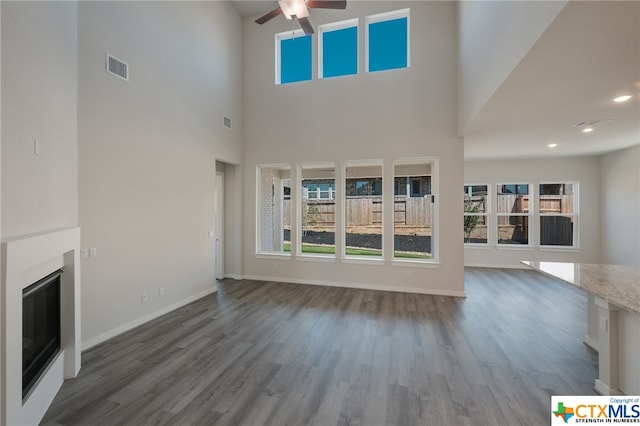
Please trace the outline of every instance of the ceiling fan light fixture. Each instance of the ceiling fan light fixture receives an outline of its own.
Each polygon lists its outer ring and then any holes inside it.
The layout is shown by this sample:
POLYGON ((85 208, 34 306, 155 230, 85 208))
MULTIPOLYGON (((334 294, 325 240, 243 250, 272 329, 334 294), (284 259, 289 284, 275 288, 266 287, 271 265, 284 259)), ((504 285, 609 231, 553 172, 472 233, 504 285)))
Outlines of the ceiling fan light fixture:
POLYGON ((308 9, 304 0, 279 0, 278 2, 283 13, 286 18, 290 20, 295 18, 296 19, 309 17, 309 13, 308 9))

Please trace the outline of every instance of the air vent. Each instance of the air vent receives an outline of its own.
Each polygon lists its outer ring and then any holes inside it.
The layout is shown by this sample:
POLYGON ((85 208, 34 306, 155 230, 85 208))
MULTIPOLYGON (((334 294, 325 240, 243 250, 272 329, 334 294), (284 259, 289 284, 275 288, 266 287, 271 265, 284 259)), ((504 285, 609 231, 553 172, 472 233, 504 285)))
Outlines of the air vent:
POLYGON ((232 125, 231 122, 231 118, 227 117, 228 116, 223 116, 223 124, 225 128, 231 129, 232 125))
POLYGON ((127 81, 129 80, 129 68, 128 64, 108 54, 107 55, 107 72, 111 74, 121 78, 127 81))

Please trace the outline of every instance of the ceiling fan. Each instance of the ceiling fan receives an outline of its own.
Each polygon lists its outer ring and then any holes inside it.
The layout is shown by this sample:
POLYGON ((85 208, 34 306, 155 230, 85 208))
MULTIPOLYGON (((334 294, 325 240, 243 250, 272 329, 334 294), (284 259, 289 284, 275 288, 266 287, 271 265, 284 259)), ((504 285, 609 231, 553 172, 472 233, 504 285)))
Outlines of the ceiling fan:
POLYGON ((282 14, 289 20, 297 20, 306 35, 313 34, 314 30, 308 18, 310 8, 339 9, 346 9, 346 0, 278 0, 279 7, 259 18, 255 22, 259 24, 263 24, 268 21, 282 14))

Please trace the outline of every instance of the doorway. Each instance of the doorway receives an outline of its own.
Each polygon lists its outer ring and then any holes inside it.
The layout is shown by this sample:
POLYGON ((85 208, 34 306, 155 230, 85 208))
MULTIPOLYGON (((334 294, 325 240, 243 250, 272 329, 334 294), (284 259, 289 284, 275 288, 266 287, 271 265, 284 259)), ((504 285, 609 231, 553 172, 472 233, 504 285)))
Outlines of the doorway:
POLYGON ((214 210, 215 218, 215 229, 214 233, 215 241, 214 253, 215 259, 215 277, 218 281, 224 278, 224 207, 224 172, 217 171, 216 175, 215 196, 215 206, 214 210))

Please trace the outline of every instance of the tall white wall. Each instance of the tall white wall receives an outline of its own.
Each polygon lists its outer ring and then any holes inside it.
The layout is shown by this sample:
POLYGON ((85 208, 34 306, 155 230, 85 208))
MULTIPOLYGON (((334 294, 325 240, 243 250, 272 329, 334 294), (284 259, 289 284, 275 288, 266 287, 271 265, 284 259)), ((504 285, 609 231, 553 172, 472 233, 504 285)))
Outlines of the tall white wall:
POLYGON ((77 96, 78 60, 77 4, 73 2, 12 2, 2 1, 2 122, 2 234, 4 238, 78 225, 77 96), (34 152, 34 139, 39 140, 40 154, 34 152))
POLYGON ((602 179, 601 183, 602 191, 602 235, 603 263, 633 265, 640 266, 640 145, 634 147, 614 152, 601 156, 600 166, 602 179))
MULTIPOLYGON (((244 191, 243 275, 303 282, 461 294, 463 289, 462 204, 463 144, 456 136, 456 2, 433 2, 359 1, 349 2, 346 11, 327 11, 314 9, 311 17, 314 25, 354 18, 360 19, 360 74, 318 81, 315 56, 313 81, 278 86, 274 85, 274 34, 291 28, 290 22, 278 18, 260 27, 247 17, 244 22, 245 134, 243 187, 244 191), (433 268, 391 266, 390 260, 381 265, 343 263, 338 258, 328 267, 327 263, 299 259, 265 258, 255 254, 256 228, 256 164, 290 163, 295 177, 296 164, 303 162, 330 161, 336 164, 336 179, 341 175, 341 165, 347 160, 382 159, 387 178, 393 174, 392 159, 404 157, 438 157, 440 170, 439 207, 440 266, 433 268), (410 7, 411 67, 407 69, 373 73, 364 73, 364 18, 368 15, 396 10, 410 7)), ((384 190, 390 202, 393 189, 392 179, 387 179, 384 190)), ((393 223, 393 211, 387 207, 384 214, 387 227, 393 223)), ((384 244, 388 254, 391 250, 391 238, 386 238, 384 244)), ((317 36, 313 36, 314 56, 317 52, 317 36)))
POLYGON ((215 289, 214 268, 214 239, 207 236, 215 225, 214 208, 216 160, 239 164, 242 156, 241 19, 229 2, 79 2, 79 159, 80 218, 83 247, 97 247, 97 257, 83 260, 83 339, 85 346, 94 344, 141 321, 215 289), (130 65, 130 81, 126 82, 105 72, 106 51, 130 65), (233 129, 223 128, 223 114, 233 119, 233 129), (148 303, 141 303, 142 292, 148 293, 148 303))
POLYGON ((461 133, 490 98, 560 12, 567 4, 566 0, 558 1, 460 1, 458 9, 459 41, 458 48, 459 66, 458 70, 459 86, 458 124, 461 133))
MULTIPOLYGON (((579 249, 549 249, 549 248, 501 246, 492 245, 479 247, 464 246, 465 265, 497 267, 522 267, 520 260, 581 262, 590 263, 599 263, 601 259, 600 226, 600 206, 601 202, 600 189, 600 162, 598 157, 572 157, 570 158, 550 158, 525 160, 465 161, 464 174, 465 184, 489 184, 494 195, 497 183, 530 183, 530 194, 537 193, 539 182, 578 182, 579 186, 578 228, 579 238, 579 249)), ((538 224, 533 220, 530 225, 535 233, 539 228, 538 224)), ((497 225, 493 220, 494 233, 497 225)), ((536 241, 531 237, 530 242, 536 241)))

